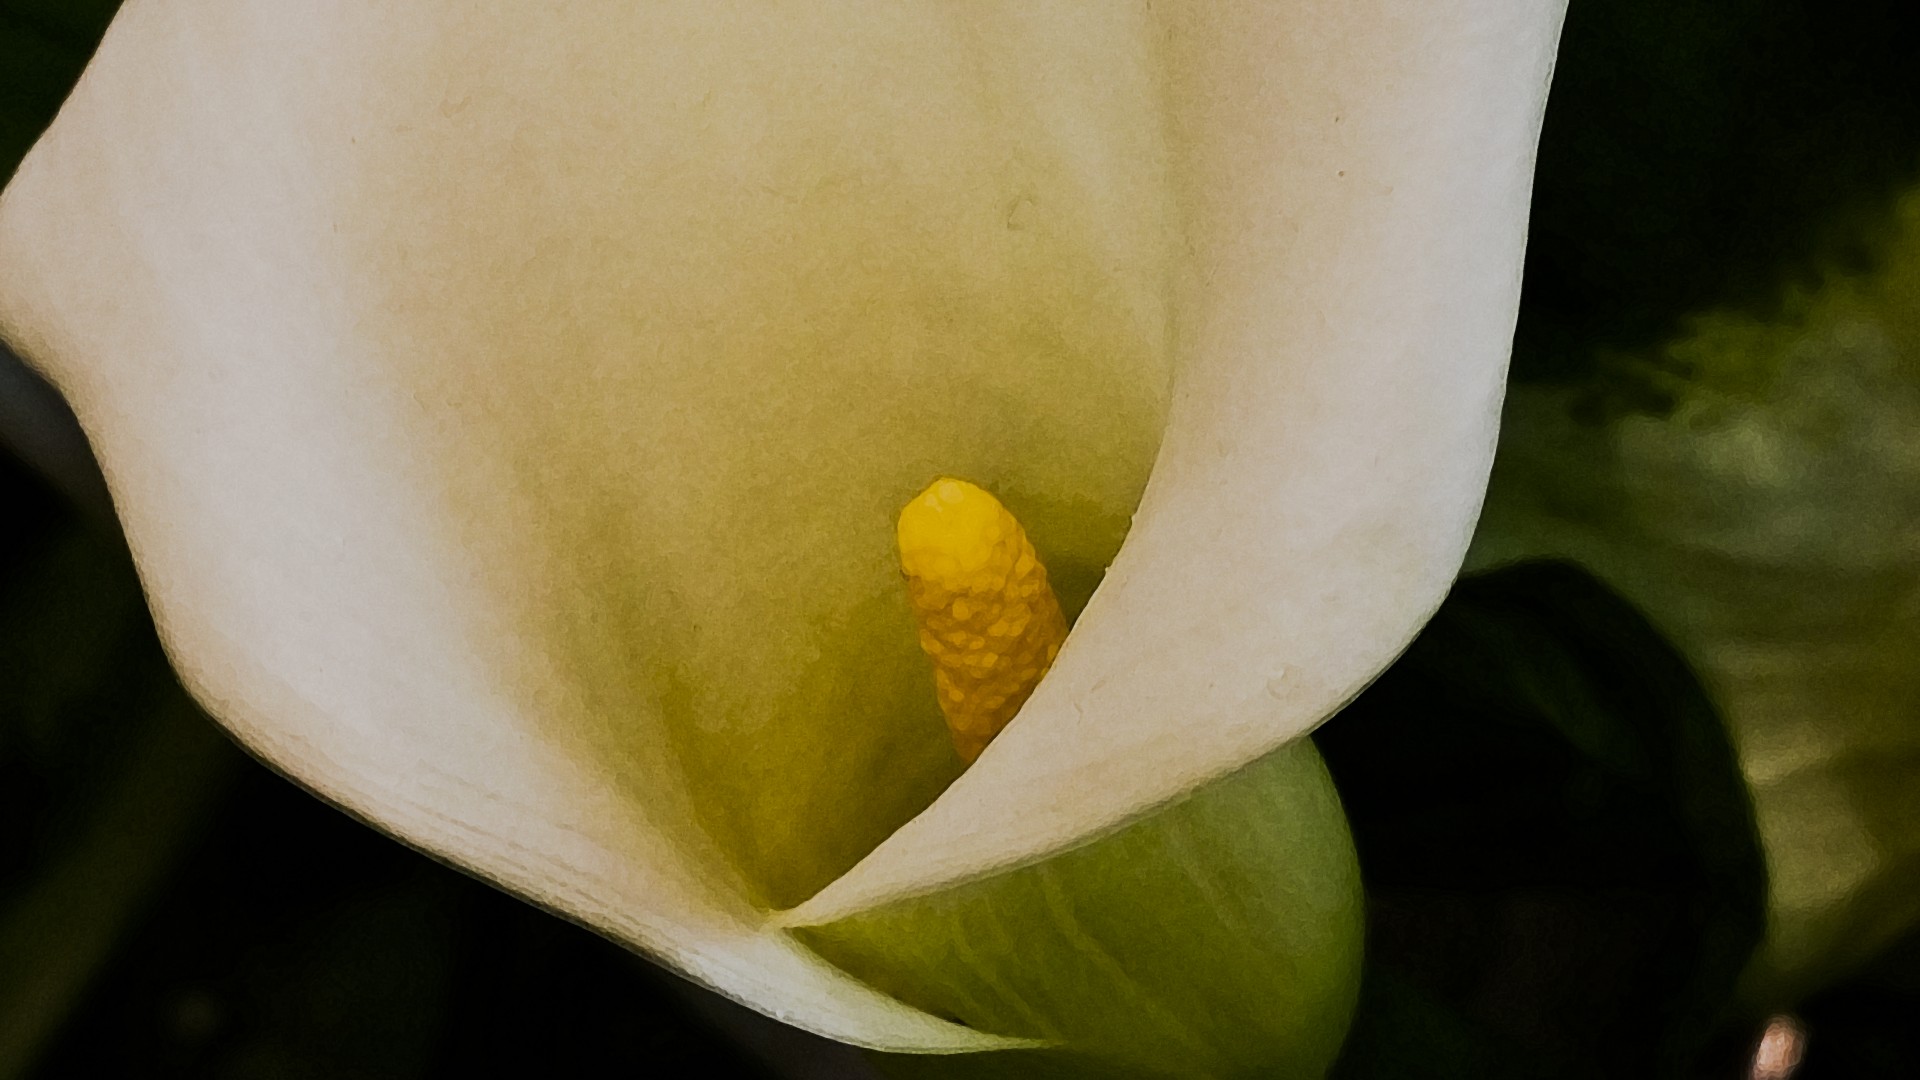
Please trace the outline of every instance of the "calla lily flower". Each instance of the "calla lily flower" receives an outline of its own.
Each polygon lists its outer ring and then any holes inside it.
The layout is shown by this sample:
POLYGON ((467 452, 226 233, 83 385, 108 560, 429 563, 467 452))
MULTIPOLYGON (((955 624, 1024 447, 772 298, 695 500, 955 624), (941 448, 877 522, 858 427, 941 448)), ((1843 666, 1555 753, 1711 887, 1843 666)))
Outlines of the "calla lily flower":
POLYGON ((1546 553, 1578 558, 1644 609, 1689 657, 1719 701, 1751 790, 1770 877, 1768 940, 1747 973, 1744 991, 1757 1005, 1787 1006, 1861 965, 1920 920, 1920 678, 1912 656, 1920 627, 1920 333, 1920 190, 1903 197, 1873 272, 1832 275, 1817 288, 1790 293, 1778 312, 1761 317, 1735 310, 1702 313, 1675 339, 1639 359, 1643 371, 1664 374, 1677 403, 1669 415, 1623 414, 1602 425, 1573 421, 1565 389, 1515 392, 1493 489, 1471 561, 1482 565, 1546 553))
POLYGON ((0 198, 0 334, 69 398, 98 454, 170 655, 194 695, 253 752, 338 806, 786 1023, 873 1049, 1132 1075, 1313 1074, 1338 1050, 1360 954, 1358 877, 1337 799, 1305 736, 1402 650, 1455 577, 1485 489, 1517 299, 1532 160, 1563 5, 1551 0, 1272 4, 503 4, 132 0, 59 117, 0 198), (892 548, 894 514, 942 474, 988 488, 1021 520, 1076 619, 1055 664, 1010 725, 964 773, 942 727, 892 548))

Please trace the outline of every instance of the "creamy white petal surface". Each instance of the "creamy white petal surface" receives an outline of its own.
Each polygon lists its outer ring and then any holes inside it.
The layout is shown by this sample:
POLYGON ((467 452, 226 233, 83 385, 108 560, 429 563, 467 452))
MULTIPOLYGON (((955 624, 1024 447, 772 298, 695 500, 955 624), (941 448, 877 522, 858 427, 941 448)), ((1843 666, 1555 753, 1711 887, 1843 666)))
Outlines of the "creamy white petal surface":
POLYGON ((1532 156, 1562 6, 1513 0, 1241 5, 355 3, 132 0, 60 118, 0 199, 0 332, 68 396, 97 448, 172 657, 198 697, 254 751, 343 807, 785 1020, 849 1041, 897 1050, 960 1051, 1007 1044, 880 996, 797 946, 766 914, 828 885, 796 918, 820 918, 1038 858, 1126 821, 1309 730, 1388 663, 1438 603, 1464 551, 1488 468, 1517 293, 1532 156), (958 783, 892 564, 890 515, 934 474, 993 487, 1067 579, 1090 586, 1120 549, 1050 676, 1007 732, 958 783))

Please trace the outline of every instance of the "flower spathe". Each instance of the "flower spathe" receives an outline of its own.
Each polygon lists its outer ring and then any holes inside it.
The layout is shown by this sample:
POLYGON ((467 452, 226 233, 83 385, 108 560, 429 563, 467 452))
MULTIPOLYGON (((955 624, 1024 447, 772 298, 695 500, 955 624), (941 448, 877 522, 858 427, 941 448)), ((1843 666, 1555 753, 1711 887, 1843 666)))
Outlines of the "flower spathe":
POLYGON ((71 102, 0 199, 0 331, 71 399, 99 453, 171 655, 196 696, 252 749, 330 800, 771 1014, 834 1037, 895 1051, 954 1052, 1020 1043, 909 1007, 823 961, 779 925, 817 924, 1038 861, 1147 814, 1300 736, 1354 693, 1407 642, 1455 574, 1484 487, 1517 293, 1532 155, 1561 8, 1557 3, 1055 6, 409 5, 134 1, 123 11, 71 102), (1026 526, 1079 618, 1053 669, 1014 722, 958 781, 890 551, 892 514, 936 475, 964 476, 999 493, 1026 526))

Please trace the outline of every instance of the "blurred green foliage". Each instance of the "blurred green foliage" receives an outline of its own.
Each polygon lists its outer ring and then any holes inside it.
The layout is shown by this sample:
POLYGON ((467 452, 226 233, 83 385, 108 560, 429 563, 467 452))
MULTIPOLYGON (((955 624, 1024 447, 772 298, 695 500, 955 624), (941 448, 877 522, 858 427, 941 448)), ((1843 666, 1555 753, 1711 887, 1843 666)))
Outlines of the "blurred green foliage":
POLYGON ((1734 305, 1763 311, 1779 301, 1784 286, 1838 267, 1857 269, 1870 262, 1895 191, 1920 178, 1920 7, 1909 0, 1571 0, 1540 148, 1514 372, 1519 379, 1575 380, 1599 374, 1605 353, 1646 347, 1670 335, 1689 312, 1734 305))
POLYGON ((1435 1077, 1688 1077, 1715 1031, 1749 1022, 1730 1008, 1737 975, 1763 936, 1765 871, 1748 795, 1721 721, 1693 673, 1649 623, 1591 575, 1569 563, 1520 564, 1464 579, 1403 657, 1315 736, 1347 808, 1369 898, 1369 949, 1362 1008, 1340 1077, 1351 1080, 1435 1077))

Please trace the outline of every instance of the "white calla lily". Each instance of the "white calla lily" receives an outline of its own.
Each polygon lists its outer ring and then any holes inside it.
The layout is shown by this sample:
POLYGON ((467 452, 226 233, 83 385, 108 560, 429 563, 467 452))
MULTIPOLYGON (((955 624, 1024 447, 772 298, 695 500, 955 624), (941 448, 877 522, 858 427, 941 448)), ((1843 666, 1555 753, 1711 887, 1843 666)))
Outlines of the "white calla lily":
POLYGON ((1182 804, 1197 821, 1232 803, 1192 799, 1229 776, 1279 770, 1299 825, 1250 833, 1292 852, 1293 893, 1227 897, 1224 908, 1320 921, 1279 950, 1302 964, 1298 1009, 1228 1052, 1205 1030, 1146 1067, 1203 1074, 1264 1060, 1258 1042, 1320 1029, 1310 1062, 1337 1047, 1357 947, 1351 853, 1323 772, 1300 739, 1391 661, 1441 599, 1467 547, 1491 455, 1519 281, 1532 160, 1562 6, 1557 0, 1250 4, 505 4, 131 0, 58 119, 0 198, 0 333, 68 396, 98 452, 170 654, 197 697, 259 756, 350 811, 789 1023, 874 1049, 947 1054, 1079 1039, 1073 1023, 957 1024, 877 990, 802 943, 929 896, 996 887, 1182 804), (1053 669, 1009 729, 958 779, 890 551, 892 514, 941 473, 992 487, 1025 523, 1080 617, 1053 669))

